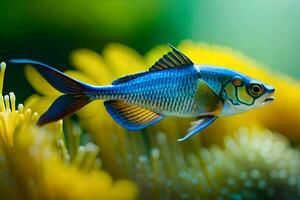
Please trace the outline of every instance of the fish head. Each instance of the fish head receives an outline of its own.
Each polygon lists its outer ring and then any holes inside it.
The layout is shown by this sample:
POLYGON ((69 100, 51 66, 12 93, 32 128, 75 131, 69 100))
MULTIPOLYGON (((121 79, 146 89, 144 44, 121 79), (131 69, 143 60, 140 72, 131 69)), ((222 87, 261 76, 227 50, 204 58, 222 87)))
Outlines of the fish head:
POLYGON ((252 78, 238 73, 239 74, 233 74, 227 81, 224 85, 223 92, 223 96, 225 103, 224 110, 222 114, 225 115, 234 114, 247 111, 252 109, 261 107, 270 103, 274 100, 273 95, 275 91, 275 88, 266 84, 261 81, 252 78))

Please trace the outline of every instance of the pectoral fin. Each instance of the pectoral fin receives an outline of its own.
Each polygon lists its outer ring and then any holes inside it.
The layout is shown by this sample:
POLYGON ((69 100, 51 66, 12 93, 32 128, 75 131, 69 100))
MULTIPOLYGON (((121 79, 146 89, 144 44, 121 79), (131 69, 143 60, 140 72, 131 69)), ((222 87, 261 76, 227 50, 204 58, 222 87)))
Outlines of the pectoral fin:
POLYGON ((197 84, 197 88, 194 97, 195 102, 197 103, 202 110, 203 113, 214 113, 221 110, 223 103, 221 99, 217 93, 208 85, 208 83, 201 79, 199 79, 197 84))
POLYGON ((204 117, 203 117, 197 121, 191 123, 192 125, 188 131, 188 133, 183 137, 177 140, 178 141, 180 142, 183 141, 188 138, 198 133, 207 127, 217 119, 217 116, 206 116, 204 117))
POLYGON ((145 108, 133 105, 130 105, 125 103, 121 101, 114 100, 110 100, 110 101, 103 102, 107 110, 114 120, 119 124, 125 128, 129 130, 137 131, 157 123, 165 117, 145 108))

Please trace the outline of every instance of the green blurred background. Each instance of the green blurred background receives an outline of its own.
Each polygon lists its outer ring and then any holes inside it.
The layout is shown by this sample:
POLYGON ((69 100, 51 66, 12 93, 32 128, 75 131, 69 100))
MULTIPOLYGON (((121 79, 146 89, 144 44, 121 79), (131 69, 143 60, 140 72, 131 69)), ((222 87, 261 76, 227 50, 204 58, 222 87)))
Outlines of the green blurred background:
MULTIPOLYGON (((100 52, 105 45, 111 42, 119 42, 134 48, 139 52, 143 54, 158 44, 169 43, 176 45, 182 40, 187 39, 232 47, 255 59, 269 68, 279 72, 286 73, 297 79, 300 79, 300 61, 299 57, 300 47, 300 0, 256 0, 248 1, 230 0, 224 1, 218 0, 196 1, 140 1, 136 0, 128 1, 69 1, 65 0, 55 1, 22 1, 0 0, 0 7, 0 60, 6 60, 10 58, 29 58, 47 63, 63 70, 69 67, 69 54, 73 49, 82 48, 88 48, 100 52)), ((5 84, 6 92, 13 90, 17 95, 19 101, 23 101, 33 91, 25 79, 22 67, 9 65, 5 84)))

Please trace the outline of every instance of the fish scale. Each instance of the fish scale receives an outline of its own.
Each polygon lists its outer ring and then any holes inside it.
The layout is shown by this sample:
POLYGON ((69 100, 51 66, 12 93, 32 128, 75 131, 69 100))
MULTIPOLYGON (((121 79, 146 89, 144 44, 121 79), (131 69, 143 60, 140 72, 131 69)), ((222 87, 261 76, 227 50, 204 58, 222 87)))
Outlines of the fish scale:
POLYGON ((49 66, 39 62, 23 59, 18 59, 11 61, 14 63, 33 65, 44 78, 55 88, 63 94, 57 98, 47 111, 38 120, 39 125, 59 120, 75 112, 92 101, 97 99, 101 99, 105 100, 104 104, 107 110, 115 121, 126 129, 136 131, 155 124, 167 116, 192 117, 199 117, 200 119, 193 124, 186 135, 177 141, 182 141, 203 130, 217 119, 217 117, 239 113, 264 105, 272 101, 273 99, 272 95, 275 89, 259 81, 237 72, 227 69, 219 67, 206 65, 195 65, 189 58, 172 46, 172 51, 167 53, 151 66, 148 71, 122 77, 114 81, 112 85, 104 86, 94 86, 86 84, 76 80, 49 66))
MULTIPOLYGON (((117 85, 111 88, 111 96, 104 96, 108 99, 112 98, 123 101, 127 103, 137 105, 141 105, 147 108, 155 111, 162 114, 168 115, 189 116, 193 115, 193 116, 197 115, 196 111, 190 110, 195 107, 193 99, 196 88, 198 77, 199 79, 199 74, 194 66, 190 66, 183 71, 180 69, 174 69, 167 71, 161 71, 155 72, 146 76, 138 77, 134 79, 123 84, 117 85), (127 94, 127 98, 123 98, 123 94, 127 94), (184 105, 179 108, 177 105, 184 105), (177 72, 180 70, 180 73, 177 72), (189 112, 193 112, 192 114, 189 112)), ((104 98, 102 95, 100 98, 104 98)))
POLYGON ((202 66, 198 66, 199 70, 200 78, 206 81, 210 86, 212 88, 219 94, 221 93, 223 88, 223 84, 224 84, 234 76, 239 75, 238 73, 231 71, 225 68, 219 67, 217 71, 215 66, 201 65, 202 66))

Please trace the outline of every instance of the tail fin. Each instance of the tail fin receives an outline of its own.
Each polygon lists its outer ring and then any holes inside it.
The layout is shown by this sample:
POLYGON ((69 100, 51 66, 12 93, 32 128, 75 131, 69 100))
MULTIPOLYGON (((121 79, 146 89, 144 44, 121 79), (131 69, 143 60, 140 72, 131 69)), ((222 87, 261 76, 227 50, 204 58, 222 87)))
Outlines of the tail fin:
POLYGON ((74 79, 59 71, 45 64, 39 62, 26 59, 15 59, 9 61, 17 64, 29 64, 33 66, 53 87, 64 94, 56 99, 47 111, 40 117, 38 121, 38 125, 42 125, 51 122, 59 120, 63 118, 72 114, 90 102, 89 94, 91 94, 93 87, 74 79))

